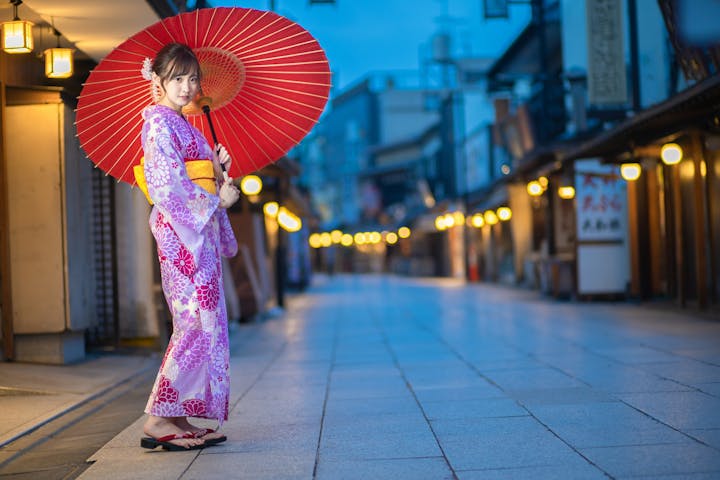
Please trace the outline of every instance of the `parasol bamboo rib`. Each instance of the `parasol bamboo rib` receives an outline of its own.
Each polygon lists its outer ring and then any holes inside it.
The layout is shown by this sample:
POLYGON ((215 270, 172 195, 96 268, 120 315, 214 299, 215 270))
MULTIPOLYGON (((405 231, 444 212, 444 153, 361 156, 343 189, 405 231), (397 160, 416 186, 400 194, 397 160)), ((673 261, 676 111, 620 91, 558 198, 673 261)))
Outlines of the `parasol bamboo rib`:
MULTIPOLYGON (((288 120, 268 110, 258 103, 248 102, 246 103, 251 103, 260 109, 271 115, 287 125, 291 126, 299 130, 299 131, 303 131, 303 128, 288 120)), ((264 118, 259 116, 267 125, 276 130, 292 142, 294 137, 289 136, 285 131, 278 128, 275 123, 271 122, 264 118)), ((283 148, 278 146, 281 150, 283 148)))
MULTIPOLYGON (((115 100, 115 103, 111 103, 90 113, 87 115, 82 117, 74 123, 77 125, 82 125, 86 122, 92 120, 97 116, 110 113, 116 107, 126 105, 128 96, 127 90, 108 96, 106 92, 102 92, 107 96, 103 97, 111 100, 115 100)), ((82 109, 75 109, 78 111, 82 109)))
MULTIPOLYGON (((266 160, 273 161, 271 156, 267 154, 261 146, 257 142, 254 138, 247 130, 245 126, 242 122, 238 122, 238 126, 245 134, 245 138, 251 139, 249 140, 256 145, 257 150, 264 154, 266 158, 266 160)), ((251 162, 253 170, 259 168, 260 164, 256 162, 254 157, 247 151, 247 149, 241 141, 240 143, 244 149, 247 155, 247 159, 251 162)), ((236 110, 236 114, 242 117, 247 121, 247 117, 234 106, 229 108, 235 110, 236 110)))
MULTIPOLYGON (((245 158, 250 160, 253 164, 254 168, 256 163, 252 160, 252 156, 245 146, 240 137, 238 136, 236 131, 231 129, 229 133, 225 131, 226 124, 222 122, 219 122, 216 127, 218 131, 224 139, 234 139, 236 144, 242 149, 245 158)), ((205 123, 201 121, 197 121, 202 128, 203 132, 207 135, 204 131, 205 131, 205 123)), ((228 149, 228 150, 231 155, 234 159, 236 153, 228 149)), ((236 165, 238 165, 237 169, 241 170, 239 159, 236 165)))
MULTIPOLYGON (((248 117, 247 113, 252 113, 250 112, 245 112, 233 105, 232 107, 236 110, 237 114, 241 116, 253 126, 258 129, 259 133, 272 143, 277 149, 280 153, 285 150, 277 144, 263 129, 261 129, 253 122, 248 117)), ((274 161, 273 155, 269 154, 263 147, 258 144, 253 135, 248 136, 258 148, 265 156, 266 160, 269 160, 270 162, 274 161)), ((254 159, 253 162, 255 164, 254 159)))
MULTIPOLYGON (((271 29, 276 23, 280 22, 284 19, 278 15, 269 23, 262 25, 251 33, 250 35, 244 35, 245 32, 252 27, 266 16, 269 14, 266 12, 262 15, 257 17, 241 31, 237 32, 231 37, 222 41, 218 42, 218 46, 224 49, 238 51, 242 51, 243 45, 252 45, 258 41, 255 37, 262 34, 263 31, 271 29)), ((281 28, 281 30, 288 28, 287 26, 281 28)))
MULTIPOLYGON (((284 111, 301 117, 314 123, 316 120, 301 113, 288 108, 284 106, 270 101, 265 102, 269 104, 277 107, 284 111)), ((284 117, 277 116, 274 112, 266 112, 278 117, 283 121, 295 127, 300 131, 304 130, 303 128, 291 122, 284 117)), ((258 100, 258 96, 248 91, 247 94, 252 96, 258 100)), ((253 103, 259 106, 262 105, 259 103, 253 103)), ((262 100, 261 96, 259 99, 262 100)))
MULTIPOLYGON (((256 31, 250 36, 240 38, 236 35, 226 43, 221 44, 222 48, 238 51, 245 51, 250 47, 265 40, 270 37, 281 34, 286 30, 297 27, 290 22, 279 29, 271 29, 273 25, 282 19, 278 18, 272 23, 264 26, 256 31), (269 31, 269 33, 261 37, 256 38, 265 31, 269 31)), ((292 35, 283 35, 282 39, 271 42, 267 42, 267 44, 271 45, 280 41, 293 38, 299 34, 305 34, 306 32, 301 29, 301 31, 292 35)))
MULTIPOLYGON (((248 30, 266 16, 267 12, 262 15, 257 17, 249 24, 242 30, 234 34, 231 41, 233 41, 239 37, 241 37, 248 30)), ((223 40, 218 43, 219 48, 223 48, 226 44, 223 40)), ((272 21, 270 25, 274 24, 281 20, 281 16, 272 21)), ((269 27, 267 25, 265 26, 260 26, 259 30, 269 27)), ((257 33, 254 33, 248 37, 243 38, 251 38, 257 33)))
MULTIPOLYGON (((266 113, 270 114, 274 117, 280 121, 278 122, 272 122, 265 118, 260 115, 257 115, 261 120, 271 128, 281 134, 289 140, 290 140, 292 146, 293 138, 284 130, 278 126, 282 121, 286 125, 297 128, 298 130, 302 129, 293 123, 283 119, 283 118, 278 115, 268 111, 268 110, 257 105, 257 109, 258 108, 266 113)), ((282 150, 289 150, 283 148, 279 147, 282 150)), ((314 121, 310 123, 314 125, 314 121)))
POLYGON ((284 83, 288 83, 300 85, 310 85, 324 87, 329 87, 332 85, 328 83, 321 83, 305 81, 294 80, 270 77, 260 76, 255 76, 253 79, 257 80, 258 79, 266 80, 284 83))
MULTIPOLYGON (((311 39, 310 40, 294 45, 283 45, 254 53, 249 53, 258 50, 260 47, 251 50, 239 49, 237 51, 242 54, 243 58, 246 59, 268 55, 274 53, 296 48, 296 45, 300 47, 305 46, 309 46, 314 47, 317 43, 311 39)), ((299 56, 306 55, 310 51, 307 50, 303 51, 295 52, 294 55, 299 56)), ((275 43, 283 42, 286 40, 284 39, 275 43)), ((268 48, 273 43, 267 43, 268 48)), ((265 48, 265 45, 260 46, 265 48)))
MULTIPOLYGON (((217 36, 219 33, 224 31, 227 37, 229 30, 225 30, 225 25, 230 19, 232 15, 227 14, 218 27, 214 29, 213 36, 210 40, 204 39, 201 45, 216 45, 220 44, 222 40, 217 40, 217 36)), ((219 10, 214 8, 209 24, 212 24, 216 14, 219 10)), ((245 11, 243 16, 238 23, 240 23, 251 12, 245 11)), ((207 29, 208 34, 211 29, 207 29)), ((217 14, 220 15, 220 13, 217 14)))
MULTIPOLYGON (((121 155, 115 155, 116 160, 111 166, 107 168, 103 168, 102 162, 98 162, 99 167, 107 172, 111 170, 117 165, 120 160, 121 155)), ((127 128, 127 133, 119 140, 126 140, 128 136, 132 133, 133 130, 127 128)), ((122 153, 128 152, 126 151, 133 147, 132 143, 128 142, 124 152, 122 153)), ((137 129, 137 126, 141 123, 137 121, 135 125, 137 129)), ((124 178, 121 174, 120 179, 124 178)), ((128 165, 133 166, 129 162, 128 165)), ((109 152, 114 152, 114 149, 109 152)), ((107 158, 107 154, 106 156, 102 158, 107 158)), ((134 157, 137 158, 139 161, 139 157, 134 157)), ((117 143, 120 145, 120 142, 117 143)), ((136 147, 137 150, 137 144, 136 147)))
MULTIPOLYGON (((313 97, 320 99, 326 98, 326 96, 305 91, 289 89, 290 88, 285 88, 260 82, 252 81, 254 79, 246 79, 245 83, 246 87, 248 84, 258 86, 256 87, 271 88, 275 90, 279 90, 295 94, 300 94, 313 97)), ((324 86, 330 87, 333 85, 327 84, 324 86)))
MULTIPOLYGON (((93 135, 85 139, 86 142, 93 142, 97 136, 103 134, 108 134, 108 131, 113 132, 119 131, 119 128, 111 128, 120 124, 122 120, 131 118, 137 114, 137 112, 132 112, 128 110, 125 110, 117 115, 110 121, 109 125, 104 125, 93 135)), ((146 97, 136 94, 128 99, 127 96, 124 105, 130 105, 136 108, 141 108, 147 104, 146 97)), ((92 132, 94 128, 94 124, 85 132, 92 132)), ((82 119, 77 122, 81 123, 82 119)), ((111 133, 108 137, 112 136, 111 133)))
MULTIPOLYGON (((96 131, 89 136, 84 138, 85 145, 90 144, 88 148, 97 151, 116 136, 107 131, 114 132, 122 131, 122 127, 132 120, 133 113, 129 112, 117 116, 111 123, 96 131), (105 136, 104 141, 97 145, 92 144, 100 136, 105 136)), ((147 104, 144 99, 142 99, 131 105, 141 108, 142 106, 147 104)), ((105 158, 112 152, 112 148, 111 151, 107 153, 101 158, 96 158, 97 163, 103 163, 105 158)), ((92 132, 92 130, 87 130, 86 133, 92 132)), ((127 129, 128 133, 131 129, 127 129)))
MULTIPOLYGON (((145 85, 136 87, 131 90, 124 89, 121 93, 109 96, 107 96, 108 89, 99 93, 104 95, 103 99, 110 99, 111 102, 103 106, 95 111, 76 120, 75 124, 82 124, 87 121, 100 114, 107 113, 107 110, 127 105, 128 99, 133 100, 143 100, 147 102, 149 99, 147 92, 147 85, 145 85)), ((76 110, 81 111, 85 108, 90 108, 85 106, 80 105, 76 110)))
MULTIPOLYGON (((132 131, 128 128, 126 133, 120 139, 116 139, 117 143, 116 146, 105 155, 102 160, 97 162, 97 166, 108 173, 117 166, 123 154, 133 147, 133 142, 127 142, 128 137, 131 135, 132 131), (115 160, 110 166, 104 166, 105 161, 108 157, 111 152, 115 160), (127 144, 124 150, 118 154, 116 147, 123 144, 127 144)), ((141 157, 138 155, 133 157, 136 158, 139 163, 141 157)), ((141 124, 136 123, 134 128, 136 128, 141 124)), ((138 150, 139 146, 135 144, 135 149, 138 150)), ((121 180, 124 175, 120 175, 121 180)), ((128 165, 133 166, 129 162, 128 165)))
MULTIPOLYGON (((231 51, 236 51, 243 54, 267 47, 271 46, 278 43, 286 43, 296 37, 301 36, 308 36, 305 31, 302 30, 291 35, 286 35, 279 39, 271 41, 264 41, 268 38, 279 35, 284 31, 295 27, 291 24, 287 24, 279 30, 275 30, 262 37, 250 41, 246 38, 238 40, 233 43, 222 44, 221 47, 231 51), (257 44, 261 44, 256 47, 252 47, 257 44)), ((268 25, 263 29, 268 30, 271 25, 268 25)), ((256 34, 260 34, 259 30, 256 34)))
MULTIPOLYGON (((236 144, 239 145, 245 154, 245 158, 250 158, 250 155, 235 131, 231 129, 229 133, 225 129, 226 126, 224 122, 216 122, 216 129, 219 134, 219 138, 230 140, 234 139, 236 144)), ((204 117, 194 117, 198 120, 193 122, 197 128, 201 130, 206 137, 208 137, 206 130, 206 122, 202 121, 204 117)), ((233 152, 232 149, 227 147, 231 157, 235 158, 237 152, 233 152)), ((225 145, 224 141, 219 143, 225 145)))
MULTIPOLYGON (((230 29, 227 30, 222 38, 218 40, 215 36, 210 44, 218 46, 219 49, 221 45, 226 45, 225 42, 234 41, 234 39, 243 34, 245 31, 262 18, 262 17, 258 17, 242 30, 242 31, 234 33, 230 40, 227 39, 228 35, 230 35, 231 31, 230 29)), ((241 25, 250 14, 252 12, 246 11, 241 19, 235 22, 234 21, 235 25, 241 25)), ((226 17, 226 21, 230 21, 232 15, 229 15, 226 17)), ((218 32, 220 31, 218 28, 218 32)))
MULTIPOLYGON (((264 93, 281 101, 285 102, 289 102, 321 113, 325 109, 310 103, 305 103, 298 100, 293 99, 280 96, 281 95, 274 94, 270 92, 264 92, 264 93)), ((255 89, 246 89, 246 92, 250 92, 255 89)))

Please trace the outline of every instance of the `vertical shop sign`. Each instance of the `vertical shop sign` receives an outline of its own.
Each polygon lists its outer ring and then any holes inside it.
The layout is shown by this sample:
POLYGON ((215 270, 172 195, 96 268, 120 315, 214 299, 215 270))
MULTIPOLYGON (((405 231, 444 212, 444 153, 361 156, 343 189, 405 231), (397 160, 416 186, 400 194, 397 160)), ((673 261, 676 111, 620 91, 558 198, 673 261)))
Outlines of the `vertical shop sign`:
POLYGON ((590 105, 613 105, 624 104, 628 101, 626 68, 625 64, 623 38, 622 4, 621 0, 586 0, 587 41, 588 47, 588 92, 590 105))

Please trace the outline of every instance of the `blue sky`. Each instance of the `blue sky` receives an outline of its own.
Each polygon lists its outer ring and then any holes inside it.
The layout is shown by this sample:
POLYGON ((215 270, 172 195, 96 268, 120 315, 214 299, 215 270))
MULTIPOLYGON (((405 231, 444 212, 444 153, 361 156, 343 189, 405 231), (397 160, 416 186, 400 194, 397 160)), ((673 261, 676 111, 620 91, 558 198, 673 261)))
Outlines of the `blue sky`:
MULTIPOLYGON (((310 5, 308 0, 275 0, 275 11, 300 24, 312 34, 326 51, 334 76, 334 87, 340 91, 372 71, 419 71, 421 55, 426 58, 430 56, 432 36, 443 29, 450 32, 453 38, 452 52, 457 56, 496 56, 504 50, 529 20, 530 6, 521 4, 511 5, 509 19, 484 20, 482 16, 482 0, 337 0, 334 5, 310 5)), ((211 6, 228 6, 269 9, 270 0, 211 0, 211 6)))

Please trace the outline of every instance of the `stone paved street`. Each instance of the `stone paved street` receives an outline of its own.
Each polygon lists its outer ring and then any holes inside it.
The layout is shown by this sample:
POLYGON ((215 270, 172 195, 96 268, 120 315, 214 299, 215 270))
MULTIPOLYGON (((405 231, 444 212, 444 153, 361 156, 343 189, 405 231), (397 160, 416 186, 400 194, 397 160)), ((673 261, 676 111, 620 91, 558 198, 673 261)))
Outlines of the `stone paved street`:
POLYGON ((232 391, 230 420, 222 427, 229 439, 226 443, 199 451, 172 453, 139 449, 142 417, 93 456, 94 464, 79 478, 90 479, 407 479, 604 479, 609 478, 720 479, 720 321, 625 303, 556 302, 535 292, 453 281, 376 276, 338 276, 320 279, 310 290, 292 299, 285 315, 232 329, 232 391))

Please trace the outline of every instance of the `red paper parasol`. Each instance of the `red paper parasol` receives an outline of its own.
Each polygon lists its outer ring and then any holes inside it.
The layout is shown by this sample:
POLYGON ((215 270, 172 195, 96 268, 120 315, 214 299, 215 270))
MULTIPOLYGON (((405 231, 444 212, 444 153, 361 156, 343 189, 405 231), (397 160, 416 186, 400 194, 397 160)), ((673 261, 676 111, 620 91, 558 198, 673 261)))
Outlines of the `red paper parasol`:
POLYGON ((144 58, 152 59, 163 46, 172 42, 184 43, 193 49, 201 65, 203 94, 208 98, 213 114, 211 123, 198 104, 188 105, 183 111, 191 123, 205 134, 211 144, 213 125, 221 144, 226 146, 233 159, 230 175, 236 177, 255 171, 280 158, 304 138, 317 121, 325 106, 330 89, 330 72, 326 56, 316 40, 299 25, 273 12, 242 8, 217 7, 197 10, 167 18, 132 36, 106 56, 90 74, 78 99, 76 123, 79 140, 88 157, 107 174, 134 185, 133 165, 138 165, 143 152, 140 138, 143 109, 152 103, 151 85, 141 74, 144 58))

